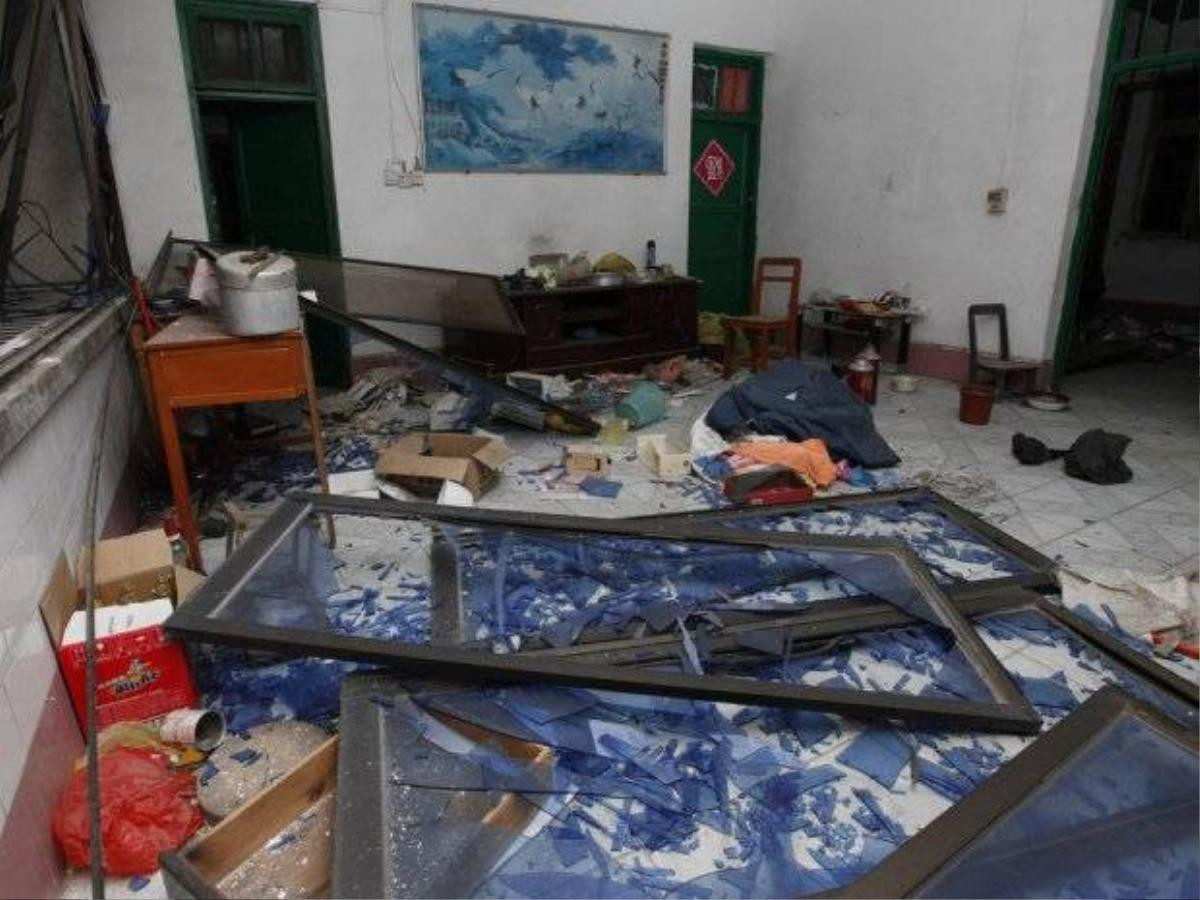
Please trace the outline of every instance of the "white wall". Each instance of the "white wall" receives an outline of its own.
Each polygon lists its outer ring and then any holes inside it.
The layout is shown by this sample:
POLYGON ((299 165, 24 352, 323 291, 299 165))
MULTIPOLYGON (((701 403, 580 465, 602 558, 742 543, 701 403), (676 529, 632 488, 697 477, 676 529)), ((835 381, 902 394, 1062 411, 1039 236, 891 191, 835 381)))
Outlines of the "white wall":
POLYGON ((170 0, 84 0, 85 12, 110 106, 109 129, 114 168, 134 273, 145 276, 167 231, 186 237, 208 237, 202 192, 174 2, 170 0))
POLYGON ((1007 302, 1014 353, 1040 359, 1049 356, 1054 324, 1051 320, 1069 228, 1074 228, 1073 186, 1090 137, 1089 103, 1106 7, 1100 0, 1006 0, 910 0, 903 2, 792 0, 783 18, 778 63, 768 79, 760 209, 760 252, 797 253, 805 259, 805 292, 820 286, 863 296, 894 288, 909 294, 930 313, 914 332, 913 341, 965 346, 967 304, 973 301, 1007 302), (1008 212, 996 217, 985 212, 985 192, 996 185, 1009 188, 1008 212))
MULTIPOLYGON (((395 154, 410 159, 422 149, 403 109, 419 115, 412 8, 410 0, 318 0, 342 252, 391 261, 502 272, 522 266, 531 251, 618 250, 638 260, 647 238, 657 239, 660 259, 682 268, 686 262, 691 66, 693 42, 764 52, 774 50, 779 0, 732 3, 725 0, 511 0, 501 3, 463 2, 456 4, 670 33, 671 39, 667 105, 666 176, 471 174, 429 174, 423 189, 384 188, 383 165, 395 154)), ((89 20, 112 107, 110 132, 135 269, 144 272, 168 228, 185 235, 207 235, 174 3, 164 0, 89 0, 89 20)))
MULTIPOLYGON (((381 174, 388 157, 412 158, 421 148, 404 108, 419 115, 410 0, 318 0, 343 253, 382 259, 504 272, 522 265, 531 250, 617 250, 638 259, 646 238, 657 239, 660 259, 683 267, 686 256, 691 57, 694 43, 769 52, 759 210, 759 252, 801 254, 806 262, 805 291, 822 286, 866 295, 894 287, 912 294, 930 313, 913 340, 960 346, 966 343, 965 305, 978 300, 1008 302, 1015 353, 1045 359, 1052 343, 1081 170, 1088 146, 1108 0, 904 0, 885 4, 859 0, 658 0, 652 4, 633 0, 458 0, 465 5, 670 33, 666 176, 469 174, 429 174, 423 189, 384 188, 381 174), (983 195, 993 185, 1010 189, 1008 213, 988 216, 983 195)), ((168 0, 90 0, 91 23, 112 104, 112 140, 136 267, 145 270, 164 232, 205 234, 198 171, 173 6, 168 0)))
POLYGON ((660 260, 683 268, 686 262, 692 53, 694 42, 765 52, 775 50, 778 4, 773 0, 734 3, 727 0, 509 0, 505 2, 462 2, 457 5, 664 32, 671 36, 667 99, 666 176, 475 174, 429 174, 424 189, 382 188, 382 168, 392 151, 388 109, 393 109, 399 155, 410 159, 422 149, 404 113, 404 103, 418 117, 412 5, 408 0, 320 0, 320 14, 343 253, 440 266, 507 272, 524 265, 530 252, 590 250, 594 256, 611 249, 640 260, 646 239, 657 239, 660 260), (388 79, 388 58, 399 89, 388 79))
POLYGON ((0 464, 0 672, 0 871, 5 871, 5 885, 0 892, 10 896, 54 896, 62 872, 50 834, 50 816, 73 759, 82 746, 37 604, 61 551, 73 559, 84 539, 83 511, 91 452, 96 443, 96 415, 113 371, 98 498, 99 528, 104 524, 123 474, 141 404, 122 336, 115 333, 78 379, 0 464))

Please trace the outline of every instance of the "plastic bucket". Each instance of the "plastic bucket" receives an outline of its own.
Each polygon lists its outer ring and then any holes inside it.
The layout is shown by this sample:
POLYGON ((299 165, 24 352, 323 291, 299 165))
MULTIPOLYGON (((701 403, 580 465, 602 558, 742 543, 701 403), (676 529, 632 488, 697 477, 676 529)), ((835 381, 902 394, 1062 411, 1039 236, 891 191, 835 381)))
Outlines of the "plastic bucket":
POLYGON ((994 386, 987 384, 965 384, 960 387, 960 397, 959 420, 964 423, 974 425, 988 425, 995 392, 994 386))

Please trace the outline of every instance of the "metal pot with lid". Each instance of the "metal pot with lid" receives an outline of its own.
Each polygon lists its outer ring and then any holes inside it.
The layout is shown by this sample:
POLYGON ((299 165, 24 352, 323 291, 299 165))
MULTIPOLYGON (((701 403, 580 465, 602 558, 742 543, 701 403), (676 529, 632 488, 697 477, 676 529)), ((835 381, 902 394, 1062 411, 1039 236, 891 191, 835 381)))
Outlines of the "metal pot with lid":
POLYGON ((297 289, 297 272, 295 262, 285 255, 263 251, 239 251, 222 255, 216 260, 217 276, 221 289, 223 318, 228 332, 241 336, 267 335, 298 329, 300 322, 297 289))

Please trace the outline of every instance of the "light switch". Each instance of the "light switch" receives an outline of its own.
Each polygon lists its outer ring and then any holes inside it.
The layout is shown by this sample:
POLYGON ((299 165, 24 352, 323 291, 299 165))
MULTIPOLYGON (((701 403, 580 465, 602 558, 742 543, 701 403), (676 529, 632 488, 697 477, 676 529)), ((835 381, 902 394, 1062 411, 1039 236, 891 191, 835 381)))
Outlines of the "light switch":
POLYGON ((1008 193, 1008 189, 1003 187, 990 188, 986 193, 986 198, 987 210, 989 214, 1001 214, 1005 212, 1007 207, 1008 193))

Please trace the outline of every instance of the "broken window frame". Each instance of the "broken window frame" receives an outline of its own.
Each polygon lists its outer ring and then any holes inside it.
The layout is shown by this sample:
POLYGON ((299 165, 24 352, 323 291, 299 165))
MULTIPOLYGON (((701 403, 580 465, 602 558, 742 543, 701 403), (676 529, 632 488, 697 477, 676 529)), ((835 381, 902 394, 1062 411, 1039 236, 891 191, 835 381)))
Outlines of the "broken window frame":
MULTIPOLYGON (((302 311, 351 329, 386 344, 401 356, 464 393, 490 395, 498 399, 492 404, 490 415, 503 417, 538 430, 553 430, 572 435, 592 436, 599 432, 600 426, 595 420, 488 378, 460 363, 454 362, 373 325, 353 314, 301 297, 300 306, 302 311)), ((152 268, 147 290, 151 298, 159 296, 160 284, 170 260, 173 247, 177 244, 197 245, 203 243, 195 240, 175 238, 168 233, 152 268)), ((394 317, 390 320, 444 326, 421 319, 394 317)), ((395 265, 361 260, 346 260, 352 262, 367 262, 373 265, 390 266, 395 265)), ((515 333, 521 333, 518 320, 515 333)), ((301 277, 300 289, 305 288, 301 277)), ((425 267, 397 267, 419 269, 425 267)))
POLYGON ((1078 752, 1090 745, 1090 741, 1125 715, 1134 716, 1193 753, 1200 752, 1200 736, 1124 690, 1110 685, 1101 689, 1016 756, 982 784, 909 839, 874 868, 851 883, 820 896, 855 898, 912 896, 978 839, 986 836, 992 827, 1031 798, 1041 785, 1074 760, 1078 752))
MULTIPOLYGON (((409 696, 408 687, 400 682, 395 673, 354 673, 342 682, 339 721, 340 733, 352 736, 340 744, 336 822, 331 859, 331 897, 388 897, 388 855, 385 849, 388 835, 387 790, 383 785, 389 769, 385 733, 381 717, 386 715, 386 706, 379 698, 396 699, 409 696)), ((500 749, 518 740, 496 732, 487 732, 476 725, 433 712, 429 713, 456 731, 500 749)), ((486 843, 461 862, 463 866, 489 868, 499 862, 494 844, 486 843)), ((507 791, 494 809, 510 816, 521 813, 521 805, 530 806, 517 792, 507 791)), ((514 840, 520 836, 519 827, 510 832, 514 840)), ((456 792, 464 797, 471 792, 464 789, 456 792)), ((536 807, 523 811, 536 816, 536 807)))
POLYGON ((1055 562, 1035 549, 993 525, 931 488, 921 487, 895 490, 841 495, 788 504, 705 509, 637 517, 639 521, 670 523, 681 522, 698 525, 725 524, 739 520, 793 515, 908 501, 928 502, 952 522, 973 535, 981 544, 1020 563, 1028 569, 1026 573, 998 578, 944 585, 943 589, 952 596, 972 593, 981 589, 1016 587, 1057 587, 1055 562))
MULTIPOLYGON (((781 706, 821 711, 861 719, 901 721, 911 726, 1031 734, 1040 730, 1041 718, 979 636, 908 547, 891 540, 809 536, 648 522, 529 514, 294 492, 284 498, 270 517, 163 625, 168 634, 188 640, 234 645, 292 655, 306 655, 382 664, 419 676, 474 682, 542 683, 761 706, 781 706), (501 654, 449 644, 415 644, 221 618, 212 615, 240 591, 270 554, 311 516, 343 515, 419 520, 461 526, 484 526, 552 536, 593 534, 786 550, 878 554, 899 562, 991 696, 989 702, 803 685, 719 675, 683 674, 628 666, 598 665, 521 652, 501 654)), ((452 580, 435 568, 430 594, 443 601, 458 595, 445 589, 452 580)))
MULTIPOLYGON (((1200 686, 1182 677, 1045 596, 1023 588, 980 588, 950 597, 955 607, 969 621, 988 615, 1028 610, 1040 613, 1082 640, 1091 650, 1171 696, 1194 707, 1200 707, 1200 686)), ((824 641, 856 634, 922 624, 920 620, 884 601, 845 598, 817 601, 794 613, 727 625, 712 640, 715 649, 735 643, 737 634, 774 629, 782 630, 784 639, 795 644, 824 641)), ((579 643, 567 647, 526 650, 527 654, 578 658, 613 664, 622 661, 622 656, 640 657, 640 661, 655 661, 646 651, 666 653, 679 645, 679 638, 671 633, 593 643, 579 643)))
MULTIPOLYGON (((283 250, 296 263, 298 290, 317 290, 305 268, 306 261, 324 264, 346 264, 387 271, 427 273, 489 282, 496 290, 495 302, 499 313, 495 318, 504 322, 461 322, 410 314, 401 309, 394 312, 373 311, 370 316, 339 308, 339 304, 328 299, 322 301, 326 307, 334 308, 354 318, 401 322, 440 328, 465 328, 490 333, 521 336, 525 333, 524 327, 499 278, 487 273, 408 264, 337 255, 283 250)), ((248 245, 211 242, 198 239, 177 237, 169 232, 160 247, 146 283, 147 295, 152 298, 162 295, 164 278, 176 247, 183 246, 190 248, 202 247, 216 254, 254 250, 248 245)))

